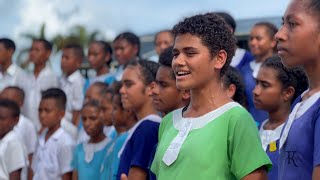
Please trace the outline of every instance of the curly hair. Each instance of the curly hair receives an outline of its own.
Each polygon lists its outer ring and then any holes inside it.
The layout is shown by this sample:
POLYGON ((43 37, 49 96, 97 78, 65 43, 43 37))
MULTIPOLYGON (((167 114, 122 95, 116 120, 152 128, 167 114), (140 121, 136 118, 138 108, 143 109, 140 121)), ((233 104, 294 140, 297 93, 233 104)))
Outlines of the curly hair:
POLYGON ((236 90, 234 95, 233 100, 244 106, 246 106, 245 87, 243 79, 239 71, 235 68, 230 66, 222 78, 222 80, 224 88, 228 88, 231 84, 234 84, 236 86, 236 90))
POLYGON ((236 45, 236 41, 234 36, 230 29, 228 24, 219 16, 214 13, 207 13, 193 16, 185 19, 184 21, 180 22, 173 27, 173 32, 176 37, 183 34, 189 33, 200 38, 203 45, 207 47, 209 51, 211 56, 213 57, 221 50, 225 50, 227 54, 227 57, 225 65, 222 68, 220 72, 220 76, 222 76, 228 68, 232 58, 234 56, 236 45))
POLYGON ((280 57, 276 55, 276 56, 271 57, 264 61, 261 67, 266 67, 271 68, 277 71, 278 72, 277 77, 280 82, 281 82, 283 90, 291 86, 295 89, 295 92, 293 97, 291 101, 291 103, 303 92, 308 88, 308 80, 306 75, 302 68, 298 67, 292 68, 288 68, 283 65, 280 57))

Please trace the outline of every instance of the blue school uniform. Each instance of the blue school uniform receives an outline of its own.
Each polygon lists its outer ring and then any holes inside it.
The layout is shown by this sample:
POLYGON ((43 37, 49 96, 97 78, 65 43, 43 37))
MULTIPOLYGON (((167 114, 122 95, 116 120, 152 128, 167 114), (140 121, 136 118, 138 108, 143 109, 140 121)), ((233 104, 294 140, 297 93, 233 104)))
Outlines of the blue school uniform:
POLYGON ((240 72, 243 77, 243 78, 245 85, 245 92, 247 100, 247 104, 248 106, 247 108, 250 114, 252 115, 258 126, 259 128, 263 120, 268 119, 268 113, 265 111, 256 109, 253 102, 253 89, 255 88, 256 82, 255 84, 255 79, 253 76, 253 69, 250 65, 253 61, 249 62, 247 62, 241 67, 240 72))
POLYGON ((230 65, 240 71, 240 70, 245 64, 249 63, 254 60, 254 58, 250 52, 246 50, 241 48, 237 48, 235 52, 235 53, 234 57, 233 57, 230 65))
POLYGON ((108 85, 112 84, 116 79, 115 80, 115 75, 111 73, 108 73, 108 74, 97 77, 89 78, 91 79, 86 79, 84 86, 84 90, 83 88, 84 94, 90 86, 92 84, 95 82, 103 82, 107 84, 108 85))
POLYGON ((109 144, 101 167, 101 174, 100 179, 102 179, 115 180, 118 172, 119 164, 120 160, 118 156, 118 154, 124 143, 128 135, 127 131, 120 134, 117 134, 115 130, 114 133, 111 134, 111 136, 115 136, 111 139, 113 139, 109 144))
POLYGON ((287 121, 283 130, 280 140, 279 170, 279 180, 312 179, 313 168, 320 165, 320 96, 320 91, 302 102, 302 98, 304 93, 300 96, 287 121))
POLYGON ((271 180, 278 180, 278 168, 279 148, 279 141, 284 124, 281 125, 276 128, 277 129, 271 130, 266 130, 264 129, 264 125, 269 121, 267 120, 261 124, 261 127, 259 131, 260 136, 262 145, 263 148, 269 157, 272 162, 273 166, 273 167, 268 173, 268 179, 271 180))
POLYGON ((129 130, 128 134, 127 141, 124 145, 123 151, 118 153, 120 154, 120 161, 119 168, 117 176, 117 179, 120 179, 121 173, 125 173, 127 176, 131 167, 137 167, 141 168, 146 171, 147 174, 149 174, 149 164, 152 153, 153 150, 158 141, 158 134, 159 124, 161 117, 154 115, 150 115, 145 118, 137 123, 133 128, 133 132, 129 130), (130 136, 132 132, 132 136, 130 136))
POLYGON ((103 141, 95 144, 82 143, 76 146, 76 148, 73 155, 72 166, 78 173, 78 180, 99 179, 100 177, 100 169, 110 140, 109 138, 105 138, 103 141))

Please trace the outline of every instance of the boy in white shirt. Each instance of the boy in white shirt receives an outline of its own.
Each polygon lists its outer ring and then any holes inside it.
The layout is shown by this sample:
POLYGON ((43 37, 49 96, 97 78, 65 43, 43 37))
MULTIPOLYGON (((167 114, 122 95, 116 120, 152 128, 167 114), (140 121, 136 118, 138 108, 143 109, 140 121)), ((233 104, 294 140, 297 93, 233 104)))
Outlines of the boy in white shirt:
POLYGON ((62 122, 61 126, 67 131, 75 138, 77 137, 77 127, 79 122, 80 116, 80 111, 82 107, 84 96, 83 89, 85 80, 78 69, 79 69, 83 60, 84 56, 83 48, 79 45, 75 44, 69 44, 64 47, 62 51, 61 67, 63 74, 59 81, 61 89, 66 93, 67 99, 66 115, 62 122))
POLYGON ((0 38, 0 91, 2 91, 5 87, 10 86, 14 86, 12 85, 18 86, 24 89, 25 90, 26 89, 25 82, 27 75, 27 73, 20 68, 20 67, 15 64, 12 63, 12 57, 14 53, 16 48, 15 44, 11 39, 5 38, 0 38))
POLYGON ((30 74, 28 82, 29 87, 27 93, 26 91, 27 97, 25 106, 26 110, 26 116, 33 121, 37 130, 40 131, 42 127, 39 121, 38 112, 39 103, 41 98, 41 92, 53 87, 58 87, 58 79, 57 77, 47 64, 47 60, 48 61, 51 54, 52 47, 51 43, 44 39, 37 39, 33 41, 32 46, 30 50, 29 57, 34 65, 34 70, 32 74, 30 74))
MULTIPOLYGON (((29 164, 30 165, 31 163, 33 154, 35 151, 37 143, 37 133, 35 128, 31 120, 30 120, 20 113, 19 120, 17 124, 14 128, 14 130, 17 134, 21 141, 24 145, 28 156, 29 164)), ((25 96, 24 91, 20 88, 16 86, 7 86, 0 94, 0 98, 3 99, 8 99, 14 102, 21 108, 24 102, 24 98, 25 96)), ((28 172, 28 168, 31 168, 30 166, 27 167, 22 169, 21 175, 21 179, 23 180, 27 179, 28 172)))
POLYGON ((27 157, 26 152, 24 146, 18 137, 15 131, 13 131, 14 126, 18 123, 19 119, 20 110, 18 105, 14 102, 3 98, 0 102, 0 179, 20 179, 22 167, 23 168, 27 166, 27 157))
POLYGON ((66 102, 66 96, 64 92, 60 89, 56 88, 51 88, 43 92, 39 107, 39 117, 42 124, 46 128, 39 137, 38 146, 34 155, 32 163, 33 177, 34 180, 48 180, 71 179, 72 173, 72 169, 71 165, 73 150, 75 143, 72 137, 64 129, 60 127, 60 123, 65 114, 66 102))

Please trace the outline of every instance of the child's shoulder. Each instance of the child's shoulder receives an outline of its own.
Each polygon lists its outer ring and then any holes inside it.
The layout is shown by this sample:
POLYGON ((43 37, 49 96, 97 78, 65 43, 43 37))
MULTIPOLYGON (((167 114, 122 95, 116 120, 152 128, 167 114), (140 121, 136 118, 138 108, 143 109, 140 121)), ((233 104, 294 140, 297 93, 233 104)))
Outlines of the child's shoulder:
MULTIPOLYGON (((61 145, 74 145, 75 143, 75 141, 70 134, 66 132, 63 128, 60 128, 54 132, 49 138, 55 140, 52 142, 54 142, 61 145)), ((46 133, 45 131, 44 136, 46 133)))
POLYGON ((23 149, 24 149, 24 147, 17 134, 13 129, 12 131, 8 132, 0 141, 0 149, 4 148, 5 149, 10 150, 8 151, 15 150, 16 148, 23 149))

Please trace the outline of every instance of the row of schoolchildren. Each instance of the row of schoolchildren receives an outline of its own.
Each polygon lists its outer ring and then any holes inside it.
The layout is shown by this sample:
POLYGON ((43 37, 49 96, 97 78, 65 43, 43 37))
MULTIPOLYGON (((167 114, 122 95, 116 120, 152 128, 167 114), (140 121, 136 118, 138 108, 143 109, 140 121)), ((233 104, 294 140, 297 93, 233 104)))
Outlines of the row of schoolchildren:
MULTIPOLYGON (((191 94, 188 90, 178 90, 175 83, 182 80, 181 76, 188 75, 188 72, 174 73, 171 68, 171 61, 177 57, 179 48, 175 44, 175 50, 169 49, 163 52, 167 57, 173 53, 174 57, 169 58, 167 65, 160 60, 161 65, 158 70, 157 64, 150 61, 132 61, 132 57, 125 62, 121 63, 116 76, 121 79, 122 85, 120 90, 116 82, 113 89, 103 88, 103 83, 86 82, 89 87, 86 94, 87 100, 81 111, 77 110, 73 114, 81 113, 84 130, 84 137, 77 139, 81 144, 76 147, 72 163, 76 170, 73 174, 79 178, 84 177, 99 177, 104 170, 113 167, 113 177, 116 173, 118 178, 123 173, 131 177, 145 178, 152 175, 148 170, 152 161, 151 157, 154 152, 158 137, 157 131, 160 119, 157 115, 159 111, 165 115, 173 110, 187 105, 191 94), (122 128, 116 127, 116 118, 117 106, 103 106, 102 100, 106 98, 110 102, 114 102, 117 92, 121 102, 117 108, 121 107, 123 117, 136 117, 136 120, 131 118, 130 123, 123 122, 122 128), (99 114, 109 114, 108 109, 113 109, 112 117, 115 129, 109 131, 102 126, 111 126, 110 120, 99 114), (111 166, 105 164, 106 155, 113 154, 111 161, 116 162, 117 157, 119 165, 111 166), (97 176, 89 175, 94 166, 89 164, 94 161, 96 156, 99 161, 96 165, 97 176), (120 142, 112 141, 116 135, 126 131, 126 138, 122 137, 120 142), (94 154, 99 150, 105 150, 99 155, 94 154), (115 147, 114 151, 108 149, 108 145, 115 147), (90 89, 95 86, 102 86, 94 90, 90 89), (94 100, 91 97, 102 94, 94 100), (116 145, 123 142, 124 146, 116 145), (94 91, 90 96, 89 90, 94 91), (99 120, 105 120, 102 124, 99 120), (176 76, 180 79, 175 80, 176 76)), ((240 103, 247 108, 261 128, 260 132, 263 148, 269 155, 275 167, 269 173, 270 179, 277 179, 277 162, 281 129, 290 112, 291 102, 308 87, 305 73, 299 68, 285 68, 279 58, 273 55, 276 44, 274 37, 277 30, 271 23, 258 23, 253 28, 250 35, 249 47, 255 59, 250 61, 248 52, 238 49, 234 57, 242 57, 241 61, 232 60, 231 64, 240 71, 230 68, 222 78, 223 82, 221 87, 227 95, 240 103), (256 109, 266 110, 266 116, 255 114, 256 109), (241 85, 241 74, 244 78, 245 86, 241 85), (244 88, 246 96, 244 96, 244 88)), ((162 161, 169 167, 175 161, 190 130, 186 134, 182 132, 181 136, 176 136, 170 144, 169 148, 161 155, 162 161)), ((162 171, 166 171, 156 155, 153 169, 157 176, 162 172, 162 177, 169 177, 170 172, 165 176, 162 171)), ((62 118, 62 128, 72 134, 72 127, 64 114, 60 114, 59 123, 62 118)), ((114 42, 116 58, 120 59, 117 53, 128 47, 114 42)), ((53 133, 44 129, 44 144, 53 133)), ((56 163, 48 163, 53 172, 58 167, 56 163)), ((165 133, 160 128, 161 134, 165 138, 176 135, 165 133)), ((39 116, 41 120, 41 111, 49 111, 45 108, 39 108, 39 116)), ((224 17, 227 22, 229 17, 222 13, 217 15, 224 17)), ((39 170, 35 173, 40 173, 45 168, 38 166, 39 170)), ((49 129, 50 123, 41 122, 49 129)), ((62 59, 67 57, 65 47, 62 59)), ((91 56, 97 56, 97 52, 92 51, 91 56)), ((139 47, 133 53, 136 58, 139 47)), ((68 154, 68 150, 64 149, 64 156, 68 154)), ((62 157, 67 161, 73 158, 62 157)), ((60 91, 57 89, 50 89, 49 91, 60 91)), ((176 32, 180 30, 184 33, 183 29, 175 29, 176 32)), ((88 55, 90 63, 90 47, 88 55)), ((41 99, 46 99, 44 93, 41 99)), ((49 173, 41 174, 46 177, 49 173)), ((231 23, 228 27, 235 27, 231 23)), ((166 123, 163 127, 170 127, 166 123)), ((34 158, 35 161, 37 155, 38 149, 34 158)), ((270 167, 266 161, 265 166, 270 167)), ((128 38, 125 43, 130 43, 128 38)), ((99 42, 94 42, 99 47, 99 42)), ((45 158, 44 153, 39 153, 45 158)), ((188 110, 184 107, 183 112, 188 110)), ((48 161, 52 160, 52 155, 48 161)), ((70 176, 70 172, 65 174, 70 176)), ((117 38, 126 36, 122 35, 117 38)), ((65 167, 62 163, 61 167, 65 167)), ((98 68, 96 69, 98 75, 98 68)))

